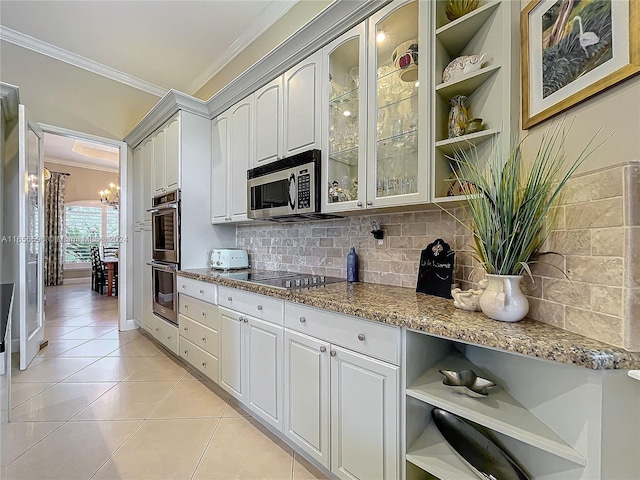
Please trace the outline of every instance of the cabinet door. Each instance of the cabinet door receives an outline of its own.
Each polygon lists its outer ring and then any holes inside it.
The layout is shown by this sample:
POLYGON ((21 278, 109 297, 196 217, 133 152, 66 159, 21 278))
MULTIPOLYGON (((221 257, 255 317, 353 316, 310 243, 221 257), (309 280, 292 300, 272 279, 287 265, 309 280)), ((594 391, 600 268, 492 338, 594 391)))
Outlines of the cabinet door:
POLYGON ((134 151, 133 160, 133 169, 132 182, 133 188, 129 190, 134 192, 133 199, 134 224, 143 221, 144 217, 144 193, 143 188, 141 188, 143 181, 142 173, 143 161, 143 150, 141 145, 134 151))
POLYGON ((152 198, 154 194, 153 182, 155 177, 154 166, 154 138, 150 138, 144 142, 142 148, 142 178, 143 206, 143 217, 141 220, 150 219, 150 213, 146 211, 151 208, 152 198))
POLYGON ((329 343, 285 329, 285 421, 284 426, 286 435, 300 448, 326 468, 330 468, 329 435, 330 418, 329 413, 329 343))
POLYGON ((255 105, 254 119, 255 147, 254 166, 265 164, 277 160, 282 151, 282 128, 283 118, 282 75, 254 93, 255 105))
POLYGON ((345 479, 392 479, 399 478, 399 411, 398 407, 399 383, 398 367, 332 345, 331 358, 331 469, 338 477, 345 479))
MULTIPOLYGON (((382 9, 370 18, 369 33, 369 57, 368 61, 369 99, 368 160, 367 207, 378 207, 422 203, 427 200, 427 173, 426 134, 428 130, 424 124, 418 130, 418 121, 428 104, 424 97, 428 82, 426 78, 419 78, 418 73, 424 68, 425 62, 416 63, 419 36, 418 7, 430 8, 429 2, 407 2, 394 2, 382 9)), ((421 52, 428 51, 428 46, 423 50, 424 41, 420 46, 421 52)))
POLYGON ((246 317, 246 322, 243 326, 245 330, 245 345, 247 373, 247 399, 249 407, 259 416, 278 429, 282 431, 283 386, 283 327, 266 322, 250 317, 246 317))
POLYGON ((220 375, 220 385, 237 399, 243 399, 244 393, 244 383, 243 332, 241 315, 230 310, 224 309, 220 309, 220 348, 219 353, 220 375))
POLYGON ((165 184, 166 148, 166 133, 164 129, 157 133, 154 139, 153 162, 153 190, 155 195, 163 193, 166 189, 165 184))
POLYGON ((322 56, 322 51, 318 51, 307 59, 291 69, 284 74, 284 155, 288 156, 308 150, 320 148, 321 125, 320 94, 320 76, 322 56))
POLYGON ((153 295, 152 288, 152 269, 147 263, 152 261, 152 234, 150 226, 146 226, 142 232, 142 248, 143 260, 140 266, 143 272, 142 279, 142 310, 143 324, 147 330, 153 332, 155 327, 155 319, 152 308, 152 299, 153 295))
POLYGON ((362 23, 324 47, 323 52, 322 97, 323 153, 327 153, 323 161, 323 200, 322 211, 347 211, 365 208, 366 194, 366 146, 367 122, 366 81, 361 79, 366 79, 366 23, 362 23))
POLYGON ((212 176, 210 184, 211 192, 211 223, 224 223, 227 217, 228 160, 229 147, 228 142, 228 129, 229 123, 228 112, 224 112, 212 121, 212 176))
POLYGON ((180 185, 180 118, 178 113, 165 128, 166 135, 165 140, 165 184, 168 191, 179 189, 180 185))
POLYGON ((143 288, 143 276, 145 272, 143 260, 143 255, 142 251, 143 245, 143 233, 141 227, 135 227, 133 235, 133 249, 132 256, 134 265, 133 272, 133 292, 134 318, 138 324, 144 326, 143 307, 143 301, 144 297, 143 288))
POLYGON ((253 143, 252 126, 253 104, 253 95, 231 108, 230 117, 229 161, 230 177, 228 186, 229 204, 229 215, 232 220, 246 220, 247 208, 247 171, 252 161, 253 143))

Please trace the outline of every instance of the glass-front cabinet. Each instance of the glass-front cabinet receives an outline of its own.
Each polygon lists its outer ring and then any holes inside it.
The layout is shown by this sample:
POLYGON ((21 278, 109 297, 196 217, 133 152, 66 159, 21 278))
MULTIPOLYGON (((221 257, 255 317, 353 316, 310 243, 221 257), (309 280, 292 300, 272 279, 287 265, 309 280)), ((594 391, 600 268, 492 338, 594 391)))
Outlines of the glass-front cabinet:
POLYGON ((419 1, 393 2, 369 19, 369 33, 368 78, 371 93, 369 97, 369 171, 367 187, 367 206, 376 207, 417 203, 427 201, 427 179, 426 136, 428 129, 419 120, 425 118, 426 95, 422 92, 428 91, 420 82, 427 77, 422 72, 426 70, 429 48, 422 40, 419 30, 419 1), (419 59, 419 51, 424 53, 419 59))
POLYGON ((367 95, 366 82, 360 82, 360 78, 366 78, 366 21, 347 32, 331 43, 324 47, 323 122, 327 129, 323 139, 323 150, 326 154, 323 171, 323 211, 340 211, 353 210, 363 207, 366 200, 366 175, 367 95))
MULTIPOLYGON (((362 209, 427 202, 427 172, 426 143, 427 128, 419 128, 419 118, 424 118, 426 108, 425 87, 420 85, 421 71, 427 68, 421 65, 418 58, 419 32, 418 1, 397 1, 390 4, 365 21, 323 48, 324 57, 323 122, 325 129, 323 144, 325 155, 323 175, 323 211, 351 211, 362 209)), ((425 7, 423 15, 427 15, 429 9, 425 7)))

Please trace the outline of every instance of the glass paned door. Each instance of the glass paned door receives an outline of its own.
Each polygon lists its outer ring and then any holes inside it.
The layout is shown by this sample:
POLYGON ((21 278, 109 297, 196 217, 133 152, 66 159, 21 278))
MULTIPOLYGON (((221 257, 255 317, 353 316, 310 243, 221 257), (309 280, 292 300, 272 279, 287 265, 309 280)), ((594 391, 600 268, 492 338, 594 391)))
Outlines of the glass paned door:
POLYGON ((375 122, 375 179, 369 186, 374 191, 367 194, 371 198, 379 198, 418 193, 419 184, 418 129, 418 2, 413 1, 396 9, 375 23, 372 37, 375 44, 375 52, 372 57, 375 62, 375 112, 373 113, 375 122))
POLYGON ((366 84, 366 23, 355 27, 325 47, 325 76, 327 83, 324 96, 324 124, 327 128, 324 149, 328 153, 324 168, 325 190, 323 194, 325 210, 336 211, 353 209, 356 203, 361 207, 365 189, 366 177, 366 167, 364 163, 366 144, 367 113, 366 84))

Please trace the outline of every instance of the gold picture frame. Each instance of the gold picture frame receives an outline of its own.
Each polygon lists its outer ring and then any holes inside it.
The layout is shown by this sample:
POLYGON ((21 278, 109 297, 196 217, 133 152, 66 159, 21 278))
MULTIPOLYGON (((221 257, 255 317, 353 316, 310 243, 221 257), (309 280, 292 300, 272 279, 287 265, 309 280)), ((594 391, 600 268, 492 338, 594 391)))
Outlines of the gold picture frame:
POLYGON ((640 72, 640 0, 583 0, 576 5, 575 0, 533 0, 521 11, 522 99, 522 128, 527 129, 640 72))

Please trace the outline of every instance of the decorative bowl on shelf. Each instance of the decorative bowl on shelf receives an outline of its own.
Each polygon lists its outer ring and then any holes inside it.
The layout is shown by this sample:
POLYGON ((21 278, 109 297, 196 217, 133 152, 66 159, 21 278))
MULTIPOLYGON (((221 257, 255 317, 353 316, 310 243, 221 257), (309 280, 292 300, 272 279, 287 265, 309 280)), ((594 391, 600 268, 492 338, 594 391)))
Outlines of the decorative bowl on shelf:
POLYGON ((465 15, 478 8, 479 4, 479 0, 448 0, 445 7, 445 13, 448 19, 452 21, 457 19, 465 15))
POLYGON ((473 118, 467 122, 467 124, 465 128, 465 134, 470 134, 475 133, 481 131, 485 129, 485 127, 483 123, 482 118, 473 118))
POLYGON ((405 82, 415 82, 418 78, 418 43, 416 39, 413 39, 402 43, 395 48, 392 54, 392 63, 396 69, 402 70, 399 74, 400 79, 405 82))
POLYGON ((489 393, 487 389, 488 388, 496 386, 496 384, 489 380, 478 376, 473 370, 467 369, 457 371, 449 370, 438 370, 445 378, 442 384, 459 389, 465 395, 478 398, 486 397, 489 393))
POLYGON ((477 71, 480 70, 486 57, 486 53, 481 54, 467 55, 458 57, 451 61, 444 69, 442 79, 443 83, 461 80, 464 76, 477 71))

